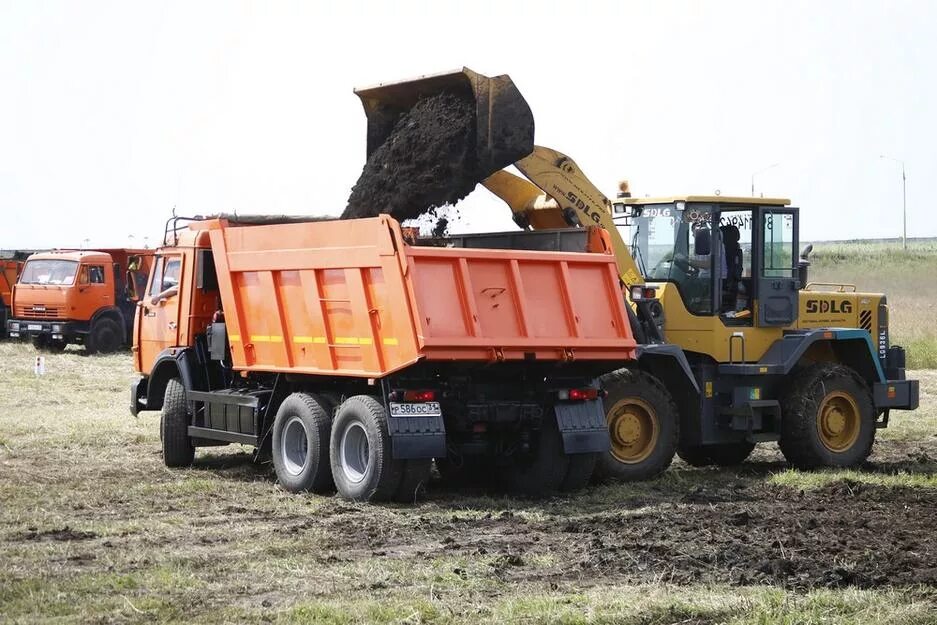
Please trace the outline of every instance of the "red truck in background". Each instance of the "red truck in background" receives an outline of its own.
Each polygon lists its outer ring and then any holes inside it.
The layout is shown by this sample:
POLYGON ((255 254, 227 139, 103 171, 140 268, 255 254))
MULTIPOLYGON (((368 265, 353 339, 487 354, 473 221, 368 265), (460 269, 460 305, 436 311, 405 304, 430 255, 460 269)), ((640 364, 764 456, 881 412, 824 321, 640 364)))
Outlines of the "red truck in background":
POLYGON ((11 318, 6 320, 6 329, 10 338, 29 338, 37 348, 60 351, 70 344, 83 344, 89 352, 107 353, 115 351, 131 343, 135 305, 144 288, 153 256, 151 250, 116 248, 95 250, 58 250, 33 254, 26 260, 13 289, 11 318))

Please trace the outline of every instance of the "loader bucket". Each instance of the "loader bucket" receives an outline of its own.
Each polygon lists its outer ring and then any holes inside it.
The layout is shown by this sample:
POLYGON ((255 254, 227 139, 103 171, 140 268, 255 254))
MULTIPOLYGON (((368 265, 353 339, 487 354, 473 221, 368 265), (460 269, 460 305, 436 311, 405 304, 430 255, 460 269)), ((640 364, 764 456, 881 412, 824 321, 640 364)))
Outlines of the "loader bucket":
POLYGON ((399 118, 421 99, 444 92, 452 93, 475 101, 477 135, 476 146, 477 161, 484 178, 533 152, 534 123, 532 113, 526 101, 508 75, 488 77, 465 68, 456 71, 419 77, 415 79, 377 85, 354 90, 363 103, 367 119, 367 154, 368 158, 388 138, 399 118))

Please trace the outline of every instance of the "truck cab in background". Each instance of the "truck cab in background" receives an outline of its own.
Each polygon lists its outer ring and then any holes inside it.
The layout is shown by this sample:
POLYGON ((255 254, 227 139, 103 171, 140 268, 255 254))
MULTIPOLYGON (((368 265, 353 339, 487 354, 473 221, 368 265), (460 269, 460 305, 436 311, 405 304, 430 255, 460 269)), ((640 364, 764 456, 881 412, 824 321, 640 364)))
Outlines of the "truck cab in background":
POLYGON ((26 261, 13 290, 11 318, 6 321, 7 334, 12 338, 29 338, 37 348, 60 351, 70 344, 83 344, 88 351, 106 353, 115 351, 131 342, 135 305, 144 290, 152 259, 152 251, 135 249, 104 249, 100 250, 60 250, 33 254, 26 261))

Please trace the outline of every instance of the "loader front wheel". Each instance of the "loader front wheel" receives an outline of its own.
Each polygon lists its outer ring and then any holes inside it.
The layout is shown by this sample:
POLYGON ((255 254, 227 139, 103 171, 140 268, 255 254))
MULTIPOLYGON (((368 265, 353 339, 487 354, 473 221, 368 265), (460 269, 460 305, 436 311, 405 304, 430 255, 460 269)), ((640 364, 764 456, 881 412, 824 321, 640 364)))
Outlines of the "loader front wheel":
POLYGON ((160 426, 160 431, 164 463, 168 467, 178 468, 190 466, 193 462, 195 450, 192 440, 188 434, 189 417, 188 413, 185 389, 177 377, 168 381, 165 389, 160 426))
POLYGON ((852 368, 832 363, 821 363, 804 369, 792 379, 781 399, 782 420, 779 446, 787 461, 795 467, 805 469, 824 467, 853 467, 862 463, 870 455, 875 433, 875 417, 872 399, 868 386, 852 368))
POLYGON ((274 467, 279 483, 290 493, 310 491, 317 493, 329 492, 334 487, 329 458, 329 443, 331 420, 328 403, 313 395, 302 393, 292 393, 282 402, 277 412, 273 427, 272 453, 274 467))
POLYGON ((668 468, 676 451, 679 429, 677 408, 668 392, 656 378, 642 371, 624 369, 601 378, 602 387, 608 392, 604 404, 611 443, 610 451, 600 456, 596 468, 596 477, 601 480, 638 481, 655 477, 668 468))
POLYGON ((348 398, 340 406, 333 421, 330 440, 331 463, 333 476, 337 492, 345 499, 363 502, 386 501, 405 496, 400 492, 407 462, 393 459, 391 440, 388 430, 386 411, 380 401, 371 396, 359 395, 348 398))

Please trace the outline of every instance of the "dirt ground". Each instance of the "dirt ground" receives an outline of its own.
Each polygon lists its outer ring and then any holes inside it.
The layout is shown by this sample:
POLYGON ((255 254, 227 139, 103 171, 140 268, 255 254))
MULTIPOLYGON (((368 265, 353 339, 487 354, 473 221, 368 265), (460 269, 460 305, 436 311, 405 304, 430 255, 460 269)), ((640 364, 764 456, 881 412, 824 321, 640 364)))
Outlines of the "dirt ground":
POLYGON ((894 416, 891 429, 882 432, 868 465, 859 471, 807 473, 788 470, 774 444, 759 448, 751 460, 735 470, 693 469, 678 462, 660 479, 646 483, 598 486, 570 496, 530 502, 477 491, 455 491, 436 481, 415 505, 360 505, 333 497, 289 495, 277 487, 270 465, 255 465, 249 452, 237 446, 199 451, 194 469, 168 471, 160 462, 157 413, 130 418, 126 407, 130 374, 129 356, 89 357, 73 351, 47 357, 45 378, 32 376, 30 348, 0 347, 0 580, 0 622, 336 622, 461 622, 770 623, 779 615, 803 614, 790 622, 858 623, 863 622, 932 623, 937 596, 937 372, 915 372, 922 380, 922 411, 894 416))
POLYGON ((386 141, 370 155, 350 195, 343 219, 375 216, 386 212, 401 221, 418 217, 431 208, 457 202, 473 190, 481 175, 478 171, 475 152, 475 119, 474 102, 446 93, 422 99, 399 119, 386 141))

